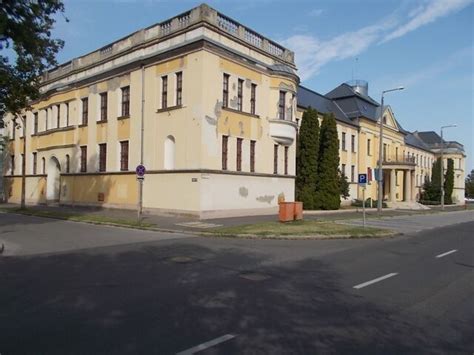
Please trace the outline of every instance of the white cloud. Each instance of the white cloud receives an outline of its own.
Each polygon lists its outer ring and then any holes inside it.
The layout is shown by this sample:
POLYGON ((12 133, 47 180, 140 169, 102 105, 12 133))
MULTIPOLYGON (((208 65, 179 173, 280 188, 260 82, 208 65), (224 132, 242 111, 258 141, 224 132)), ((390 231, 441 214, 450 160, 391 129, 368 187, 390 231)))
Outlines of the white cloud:
MULTIPOLYGON (((469 46, 452 53, 447 57, 441 61, 432 64, 422 69, 402 77, 400 77, 395 80, 390 80, 391 85, 402 85, 408 88, 414 87, 420 83, 439 77, 442 74, 456 68, 472 59, 474 47, 469 46)), ((442 81, 439 85, 444 85, 442 81)))
POLYGON ((472 0, 434 0, 416 8, 409 13, 411 20, 401 25, 392 32, 385 36, 381 43, 382 43, 401 37, 410 32, 411 32, 440 18, 460 10, 472 3, 472 0))
POLYGON ((296 55, 297 66, 302 80, 307 79, 317 74, 322 66, 334 60, 340 60, 352 57, 361 53, 380 38, 380 34, 384 29, 386 25, 375 25, 366 27, 354 32, 348 32, 326 41, 322 41, 315 37, 307 35, 295 35, 283 41, 282 44, 295 51, 296 55))
POLYGON ((378 23, 360 29, 352 32, 347 32, 327 40, 322 40, 312 35, 294 35, 281 41, 286 46, 295 52, 296 60, 300 76, 303 81, 319 73, 320 69, 329 62, 355 57, 366 50, 372 45, 384 43, 393 39, 401 37, 408 33, 434 21, 439 18, 453 13, 462 9, 474 0, 433 0, 419 4, 405 14, 408 22, 400 21, 400 12, 396 11, 378 23))
POLYGON ((324 11, 321 9, 315 9, 311 10, 308 14, 309 16, 316 17, 320 16, 324 11))

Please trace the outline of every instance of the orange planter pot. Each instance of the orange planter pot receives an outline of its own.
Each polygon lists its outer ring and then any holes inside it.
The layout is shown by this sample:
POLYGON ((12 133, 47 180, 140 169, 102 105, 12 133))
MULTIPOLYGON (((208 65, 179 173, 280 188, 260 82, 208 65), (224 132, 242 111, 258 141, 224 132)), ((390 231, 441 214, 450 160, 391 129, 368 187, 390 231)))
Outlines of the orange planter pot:
POLYGON ((294 203, 292 202, 281 202, 279 205, 279 221, 282 222, 286 222, 293 221, 294 219, 294 203))
POLYGON ((303 218, 303 202, 294 202, 294 219, 297 220, 302 220, 303 218))

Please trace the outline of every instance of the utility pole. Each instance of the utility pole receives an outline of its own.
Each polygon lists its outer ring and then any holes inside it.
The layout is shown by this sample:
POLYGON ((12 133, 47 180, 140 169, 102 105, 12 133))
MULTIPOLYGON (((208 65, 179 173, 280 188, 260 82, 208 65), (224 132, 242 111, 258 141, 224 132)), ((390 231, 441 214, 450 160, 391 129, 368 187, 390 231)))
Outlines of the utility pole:
POLYGON ((27 125, 27 121, 26 116, 24 117, 20 115, 17 115, 14 120, 14 128, 12 129, 16 129, 17 122, 18 118, 20 122, 23 130, 23 150, 22 161, 21 170, 22 168, 21 175, 21 201, 20 208, 25 210, 26 206, 25 200, 26 190, 26 147, 27 125))
POLYGON ((380 129, 379 132, 379 148, 378 171, 377 177, 378 185, 378 190, 377 209, 379 216, 382 211, 383 189, 383 167, 382 163, 384 158, 383 155, 383 128, 384 94, 393 91, 403 90, 405 88, 402 86, 396 88, 382 91, 381 102, 381 106, 379 118, 380 129))

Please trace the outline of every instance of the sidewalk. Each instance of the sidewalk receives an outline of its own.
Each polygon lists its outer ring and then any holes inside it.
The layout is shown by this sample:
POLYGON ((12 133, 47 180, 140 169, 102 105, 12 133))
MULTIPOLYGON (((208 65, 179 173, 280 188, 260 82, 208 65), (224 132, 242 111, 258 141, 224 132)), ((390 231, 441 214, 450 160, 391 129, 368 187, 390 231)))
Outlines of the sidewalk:
MULTIPOLYGON (((187 216, 158 215, 152 214, 144 214, 141 222, 155 228, 162 230, 177 232, 204 231, 207 229, 217 227, 227 227, 276 221, 278 220, 278 215, 269 215, 221 218, 201 220, 187 216)), ((136 211, 131 210, 109 209, 89 207, 49 206, 42 205, 40 206, 28 206, 28 210, 33 211, 49 212, 60 215, 68 214, 82 216, 93 216, 97 218, 103 218, 119 220, 134 223, 138 220, 136 211)), ((305 211, 304 218, 308 220, 318 220, 322 221, 341 220, 357 220, 362 219, 362 208, 356 209, 343 209, 335 211, 305 211)), ((382 217, 390 217, 414 215, 439 213, 439 211, 427 211, 413 210, 414 211, 387 209, 382 210, 382 217)), ((380 217, 377 213, 377 209, 366 209, 366 215, 368 219, 376 219, 380 217)), ((10 209, 14 210, 20 207, 15 204, 0 204, 0 208, 6 210, 10 209)), ((461 208, 452 207, 445 209, 448 211, 461 210, 461 208)))

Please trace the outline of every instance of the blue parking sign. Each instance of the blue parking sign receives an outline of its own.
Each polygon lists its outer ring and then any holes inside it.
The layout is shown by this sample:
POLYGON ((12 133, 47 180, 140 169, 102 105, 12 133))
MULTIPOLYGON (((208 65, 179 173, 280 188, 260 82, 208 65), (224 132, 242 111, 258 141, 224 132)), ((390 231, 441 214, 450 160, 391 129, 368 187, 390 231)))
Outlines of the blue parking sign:
POLYGON ((365 185, 367 182, 367 174, 359 174, 358 177, 358 183, 361 185, 365 185))

